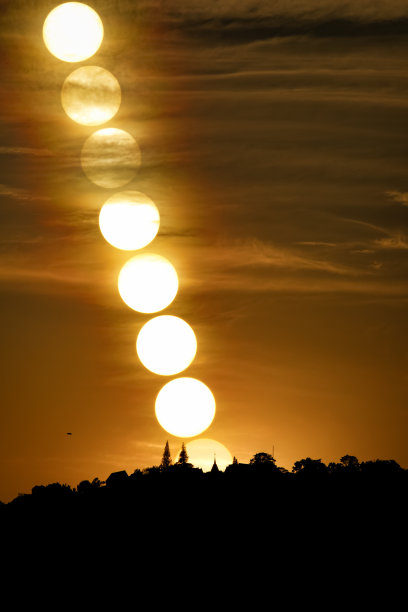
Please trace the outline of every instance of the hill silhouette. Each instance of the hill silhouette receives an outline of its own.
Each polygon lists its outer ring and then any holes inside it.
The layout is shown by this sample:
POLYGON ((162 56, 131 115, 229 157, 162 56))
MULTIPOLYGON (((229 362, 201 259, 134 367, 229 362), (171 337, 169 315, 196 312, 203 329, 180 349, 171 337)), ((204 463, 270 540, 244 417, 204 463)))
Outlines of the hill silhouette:
MULTIPOLYGON (((187 453, 182 453, 174 465, 165 450, 161 464, 129 473, 123 470, 113 473, 103 482, 97 478, 81 481, 75 488, 59 483, 33 487, 30 494, 22 494, 7 504, 0 504, 3 543, 7 541, 9 555, 21 555, 19 551, 47 551, 48 559, 69 559, 74 568, 81 564, 84 573, 89 563, 114 566, 116 561, 137 555, 139 566, 150 579, 162 550, 188 551, 188 571, 192 576, 197 563, 202 572, 210 567, 211 556, 229 555, 230 562, 247 558, 252 576, 268 576, 270 571, 283 573, 291 563, 300 563, 298 570, 315 576, 316 567, 329 571, 328 561, 350 564, 351 555, 369 559, 379 545, 391 555, 393 543, 402 541, 406 533, 406 495, 408 472, 392 460, 358 461, 354 456, 346 455, 337 463, 326 465, 319 459, 306 458, 296 461, 291 472, 277 465, 274 458, 266 452, 256 453, 247 465, 236 460, 223 471, 216 468, 207 473, 189 463, 187 453), (272 564, 277 555, 281 564, 275 571, 272 564)), ((169 572, 174 577, 179 573, 173 565, 169 572)))
POLYGON ((338 463, 325 464, 319 459, 306 458, 295 462, 291 472, 276 465, 276 461, 270 454, 263 452, 256 453, 247 465, 236 460, 222 472, 215 463, 212 470, 206 473, 189 463, 185 448, 176 464, 172 464, 166 443, 161 465, 138 469, 129 475, 126 471, 113 472, 104 483, 97 478, 81 481, 75 489, 66 484, 52 483, 46 486, 34 486, 30 494, 21 494, 7 504, 0 504, 0 513, 5 518, 36 516, 52 512, 77 518, 94 513, 112 514, 120 512, 142 520, 162 513, 164 500, 167 500, 166 515, 176 520, 180 507, 199 508, 200 514, 211 514, 215 507, 228 515, 252 516, 258 507, 269 512, 292 511, 295 507, 304 509, 320 507, 364 509, 399 503, 405 496, 408 480, 408 470, 404 469, 394 460, 377 460, 361 462, 353 455, 344 455, 338 463))

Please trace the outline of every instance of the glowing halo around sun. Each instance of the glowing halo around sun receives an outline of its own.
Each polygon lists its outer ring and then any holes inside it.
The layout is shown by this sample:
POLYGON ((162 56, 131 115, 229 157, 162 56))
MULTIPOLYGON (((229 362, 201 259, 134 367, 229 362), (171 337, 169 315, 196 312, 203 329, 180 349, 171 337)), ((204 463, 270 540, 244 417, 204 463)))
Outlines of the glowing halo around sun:
POLYGON ((214 419, 216 407, 214 396, 208 387, 200 381, 193 378, 184 377, 175 379, 167 383, 160 391, 156 399, 155 410, 158 422, 167 432, 175 436, 184 438, 197 436, 207 429, 214 419))
POLYGON ((74 121, 82 125, 93 126, 100 125, 110 120, 118 111, 121 101, 121 90, 118 80, 107 70, 97 66, 83 66, 73 71, 65 80, 62 88, 61 97, 62 105, 67 115, 74 121))
POLYGON ((85 4, 77 2, 68 2, 59 5, 50 12, 46 18, 43 27, 43 37, 45 45, 52 54, 59 59, 66 62, 79 62, 87 59, 96 53, 102 43, 104 32, 102 21, 97 13, 92 8, 85 4))
POLYGON ((143 365, 153 373, 167 376, 177 374, 186 369, 195 358, 197 347, 197 341, 194 332, 188 323, 176 316, 162 315, 152 319, 143 326, 138 335, 136 345, 138 356, 143 365))
POLYGON ((89 179, 97 185, 106 188, 118 188, 130 182, 134 177, 141 162, 141 155, 139 147, 134 138, 126 131, 115 128, 105 128, 96 131, 88 137, 83 146, 81 154, 81 162, 84 172, 89 179))
POLYGON ((227 448, 219 442, 212 439, 200 438, 187 442, 186 447, 187 453, 189 457, 189 461, 193 466, 201 468, 205 472, 210 471, 213 465, 215 457, 218 468, 223 471, 229 465, 233 463, 233 457, 227 448))
POLYGON ((159 255, 153 254, 141 254, 135 256, 126 262, 119 273, 118 284, 119 293, 124 302, 131 308, 139 312, 148 313, 157 312, 167 307, 174 299, 178 290, 178 278, 177 273, 173 265, 165 258, 159 255))
POLYGON ((145 247, 156 237, 160 223, 160 217, 159 212, 152 200, 142 193, 130 190, 114 194, 102 206, 99 217, 99 224, 101 232, 106 241, 116 248, 123 250, 136 250, 145 247))

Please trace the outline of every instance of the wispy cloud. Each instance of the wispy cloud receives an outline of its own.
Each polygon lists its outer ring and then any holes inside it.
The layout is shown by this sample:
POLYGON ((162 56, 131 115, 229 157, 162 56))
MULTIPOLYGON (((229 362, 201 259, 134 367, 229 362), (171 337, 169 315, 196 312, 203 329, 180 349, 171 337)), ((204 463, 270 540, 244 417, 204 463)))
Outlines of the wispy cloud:
POLYGON ((14 266, 4 264, 0 266, 0 280, 23 281, 37 281, 41 283, 56 283, 66 285, 86 285, 90 280, 74 272, 65 270, 61 270, 45 269, 41 267, 18 265, 14 266))
POLYGON ((254 267, 272 268, 295 271, 298 270, 308 270, 326 272, 338 275, 355 275, 354 270, 346 266, 337 264, 327 260, 322 260, 311 257, 304 253, 293 249, 277 246, 254 238, 230 243, 221 243, 217 245, 211 250, 214 261, 219 263, 224 269, 228 269, 254 267))
POLYGON ((395 202, 399 203, 405 206, 408 206, 408 192, 391 191, 389 191, 385 193, 388 196, 395 202))
POLYGON ((408 238, 401 234, 397 234, 397 235, 384 238, 374 241, 377 246, 384 249, 388 249, 407 250, 408 248, 408 238))
POLYGON ((166 16, 171 25, 195 34, 219 39, 222 44, 238 44, 250 40, 303 35, 314 36, 318 38, 342 36, 394 34, 404 34, 397 21, 408 18, 408 8, 404 0, 391 0, 386 3, 381 3, 364 0, 358 2, 339 0, 279 0, 272 2, 260 2, 256 0, 228 0, 206 3, 201 0, 176 0, 172 3, 160 4, 161 14, 166 16))
POLYGON ((297 244, 304 246, 320 246, 333 248, 337 246, 337 244, 335 243, 326 242, 314 241, 304 241, 302 242, 298 242, 297 244))
POLYGON ((37 157, 50 157, 55 156, 53 152, 47 149, 40 148, 22 147, 9 147, 11 146, 6 147, 2 146, 4 147, 0 147, 0 155, 25 155, 37 157))
MULTIPOLYGON (((346 219, 346 221, 351 222, 376 232, 384 235, 384 237, 370 240, 361 241, 361 247, 360 252, 371 252, 372 248, 405 250, 408 249, 408 238, 403 232, 397 231, 359 220, 346 219)), ((397 193, 400 198, 395 201, 401 201, 402 196, 407 195, 399 192, 388 192, 391 193, 397 193)))
POLYGON ((24 189, 0 184, 0 196, 5 196, 14 199, 18 201, 45 201, 50 199, 45 196, 40 196, 34 193, 28 191, 24 189))

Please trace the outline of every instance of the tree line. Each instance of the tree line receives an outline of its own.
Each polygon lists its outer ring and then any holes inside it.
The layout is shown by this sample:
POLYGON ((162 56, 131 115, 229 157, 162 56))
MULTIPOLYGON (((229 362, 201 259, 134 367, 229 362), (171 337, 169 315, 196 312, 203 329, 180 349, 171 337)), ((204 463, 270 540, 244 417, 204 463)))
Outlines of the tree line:
POLYGON ((232 463, 221 472, 215 460, 211 472, 206 472, 190 463, 184 442, 176 462, 172 461, 168 442, 167 441, 159 465, 136 470, 130 475, 124 470, 112 473, 104 482, 97 478, 82 481, 75 487, 58 483, 34 486, 30 494, 22 494, 7 504, 1 503, 1 508, 17 509, 27 507, 41 507, 48 504, 60 505, 66 503, 80 506, 98 503, 112 503, 125 498, 134 499, 147 494, 150 500, 167 491, 185 491, 187 486, 190 495, 199 495, 201 490, 207 494, 216 494, 224 498, 226 490, 233 498, 250 489, 252 495, 257 497, 283 491, 289 497, 306 491, 332 496, 337 492, 358 494, 385 487, 389 490, 405 490, 408 482, 408 471, 393 460, 373 460, 360 462, 354 455, 344 455, 339 461, 326 464, 320 459, 305 458, 295 462, 291 471, 277 465, 276 460, 269 452, 256 452, 247 464, 241 463, 234 457, 232 463))

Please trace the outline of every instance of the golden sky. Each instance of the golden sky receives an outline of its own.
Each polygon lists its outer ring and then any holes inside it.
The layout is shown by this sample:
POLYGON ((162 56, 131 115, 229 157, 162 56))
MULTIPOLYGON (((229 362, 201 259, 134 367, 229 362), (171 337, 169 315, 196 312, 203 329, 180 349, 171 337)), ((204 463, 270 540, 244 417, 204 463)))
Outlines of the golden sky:
POLYGON ((129 131, 139 144, 143 161, 135 179, 125 187, 147 193, 161 212, 160 232, 148 250, 169 258, 179 272, 179 295, 165 313, 182 317, 192 325, 198 338, 198 355, 186 373, 208 384, 217 401, 217 416, 202 437, 216 439, 245 463, 256 451, 275 452, 277 463, 290 469, 295 460, 309 456, 329 462, 349 452, 362 460, 391 458, 408 467, 407 430, 408 76, 407 3, 400 1, 226 1, 102 0, 89 3, 102 18, 106 36, 97 54, 81 64, 68 64, 55 59, 43 45, 42 24, 56 2, 16 0, 1 7, 0 30, 2 85, 0 95, 0 285, 2 324, 0 454, 0 499, 6 501, 36 485, 58 481, 74 485, 84 479, 105 478, 113 471, 158 464, 167 438, 174 457, 183 440, 167 435, 154 416, 154 399, 166 380, 149 372, 139 363, 135 351, 136 334, 149 317, 130 311, 117 295, 117 273, 130 254, 109 247, 99 231, 97 214, 112 192, 88 181, 80 167, 80 148, 95 128, 74 124, 61 108, 60 93, 65 78, 80 65, 100 66, 112 72, 122 87, 122 106, 107 126, 129 131))

